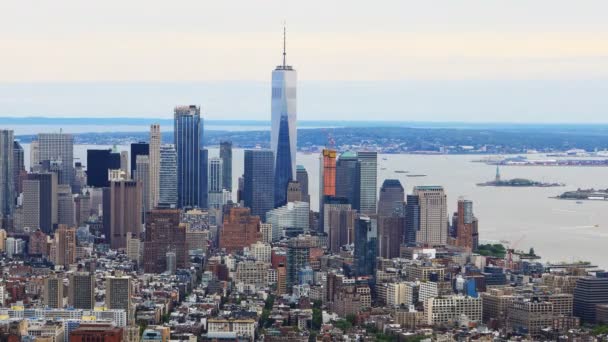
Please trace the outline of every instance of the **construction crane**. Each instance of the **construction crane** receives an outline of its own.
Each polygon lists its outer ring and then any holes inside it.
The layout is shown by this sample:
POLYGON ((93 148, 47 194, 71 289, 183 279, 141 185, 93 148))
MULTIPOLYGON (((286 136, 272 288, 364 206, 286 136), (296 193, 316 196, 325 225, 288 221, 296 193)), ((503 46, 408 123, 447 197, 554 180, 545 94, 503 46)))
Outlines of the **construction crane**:
POLYGON ((335 147, 335 141, 330 131, 324 128, 321 130, 326 133, 327 140, 326 147, 332 149, 335 147))

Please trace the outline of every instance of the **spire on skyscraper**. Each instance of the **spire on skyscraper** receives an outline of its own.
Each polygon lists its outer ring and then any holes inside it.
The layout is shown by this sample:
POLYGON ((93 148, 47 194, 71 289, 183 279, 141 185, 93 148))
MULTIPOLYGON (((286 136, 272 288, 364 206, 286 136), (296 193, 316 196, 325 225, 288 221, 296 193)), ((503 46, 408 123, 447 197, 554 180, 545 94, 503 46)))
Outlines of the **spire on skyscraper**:
POLYGON ((283 38, 283 68, 287 67, 286 66, 286 24, 284 21, 283 29, 284 27, 283 38))

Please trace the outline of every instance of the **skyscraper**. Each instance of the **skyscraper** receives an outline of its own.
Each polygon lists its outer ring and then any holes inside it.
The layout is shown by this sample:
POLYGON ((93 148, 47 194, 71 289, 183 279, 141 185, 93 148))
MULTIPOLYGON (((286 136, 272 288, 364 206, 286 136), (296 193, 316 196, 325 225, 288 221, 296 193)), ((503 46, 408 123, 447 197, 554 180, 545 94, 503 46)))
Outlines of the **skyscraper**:
POLYGON ((129 164, 129 152, 127 151, 121 151, 120 154, 120 168, 124 173, 126 178, 129 179, 131 178, 129 164))
POLYGON ((298 284, 297 277, 299 271, 303 268, 310 265, 310 251, 313 246, 310 236, 302 236, 295 237, 290 239, 287 244, 287 264, 286 289, 290 294, 292 291, 292 286, 298 284))
POLYGON ((403 210, 404 196, 404 189, 399 180, 395 179, 385 179, 382 186, 380 190, 380 195, 378 205, 378 217, 386 217, 393 216, 393 214, 401 215, 403 210))
POLYGON ((359 162, 356 152, 347 151, 340 154, 340 155, 336 163, 336 196, 346 198, 353 208, 358 210, 359 204, 360 182, 359 162))
POLYGON ((13 146, 13 167, 14 173, 13 171, 14 183, 14 196, 17 197, 22 191, 22 181, 26 176, 24 154, 24 149, 18 141, 14 141, 13 146))
POLYGON ((420 212, 420 223, 416 238, 416 242, 432 246, 443 245, 447 243, 448 234, 447 219, 447 209, 446 196, 441 186, 418 186, 414 188, 414 195, 418 196, 420 212))
POLYGON ((454 239, 454 244, 469 251, 475 251, 478 246, 478 221, 473 212, 473 201, 462 199, 458 201, 457 210, 453 217, 455 234, 454 239))
POLYGON ((212 158, 208 159, 208 207, 211 208, 220 209, 223 204, 223 188, 222 184, 223 178, 223 160, 217 157, 212 158))
POLYGON ((286 44, 285 31, 284 29, 283 61, 282 65, 277 66, 272 73, 271 123, 271 148, 274 154, 274 172, 275 176, 274 187, 274 201, 273 205, 278 206, 283 205, 286 201, 286 195, 287 183, 296 178, 296 167, 297 133, 296 125, 297 117, 296 99, 297 77, 296 71, 290 66, 286 64, 286 44))
POLYGON ((201 205, 201 183, 201 148, 203 144, 203 128, 200 115, 200 108, 190 104, 190 106, 177 106, 174 111, 174 140, 177 156, 178 207, 182 208, 197 207, 201 205))
POLYGON ((366 216, 360 216, 355 225, 355 242, 354 258, 355 274, 358 276, 374 276, 375 274, 377 251, 377 224, 376 220, 366 216))
POLYGON ((136 159, 136 168, 133 175, 133 179, 141 183, 142 191, 142 218, 145 218, 145 214, 152 209, 150 206, 151 202, 150 199, 151 193, 150 170, 150 156, 142 155, 138 155, 136 159))
POLYGON ((232 141, 221 141, 220 144, 220 157, 223 163, 222 182, 223 188, 229 191, 232 191, 232 141))
POLYGON ((140 142, 136 143, 132 143, 130 147, 130 175, 132 179, 134 176, 134 172, 136 168, 136 160, 138 155, 144 155, 148 156, 149 154, 149 144, 145 142, 140 142))
POLYGON ((95 279, 94 275, 88 272, 76 272, 69 275, 68 299, 68 305, 77 309, 81 309, 92 310, 95 305, 94 288, 95 290, 95 279))
POLYGON ((251 214, 265 218, 268 211, 274 208, 274 191, 273 152, 269 150, 246 150, 244 157, 244 200, 245 206, 251 208, 251 214))
POLYGON ((149 162, 149 201, 148 208, 153 209, 158 205, 159 201, 160 164, 160 153, 161 139, 160 124, 152 124, 150 128, 149 162))
POLYGON ((38 133, 39 155, 39 160, 41 163, 47 161, 52 165, 55 165, 58 170, 58 184, 67 184, 72 185, 74 177, 73 149, 74 139, 72 134, 56 133, 38 133))
POLYGON ((12 130, 0 130, 0 215, 0 219, 4 219, 11 218, 13 214, 15 202, 14 175, 14 150, 14 138, 12 130))
POLYGON ((407 195, 407 200, 405 208, 405 234, 404 243, 407 245, 414 245, 416 242, 416 237, 418 232, 420 228, 420 204, 419 197, 416 195, 407 195))
POLYGON ((160 150, 160 160, 159 183, 159 206, 171 208, 177 206, 177 156, 173 145, 161 145, 160 150))
POLYGON ((151 211, 146 218, 146 224, 144 250, 144 271, 147 273, 163 273, 167 268, 166 259, 166 253, 171 252, 175 253, 176 268, 184 268, 188 257, 186 247, 186 225, 180 223, 180 209, 156 209, 151 211))
POLYGON ((64 292, 63 279, 57 275, 50 275, 44 279, 44 305, 53 308, 63 308, 63 294, 64 292))
POLYGON ((245 248, 256 242, 262 240, 262 235, 260 229, 260 217, 252 214, 252 211, 248 208, 241 208, 236 207, 230 208, 229 212, 225 215, 222 229, 220 233, 219 246, 220 249, 225 249, 227 253, 232 253, 237 251, 241 251, 245 248))
POLYGON ((311 203, 310 202, 309 187, 308 177, 308 173, 304 166, 302 165, 297 165, 296 179, 301 186, 302 196, 302 201, 311 203))
POLYGON ((200 174, 199 181, 199 208, 209 208, 208 187, 209 187, 208 180, 208 161, 209 163, 208 154, 208 150, 203 148, 199 149, 199 170, 200 174))
MULTIPOLYGON (((36 206, 34 202, 37 196, 39 201, 37 205, 39 222, 39 227, 34 227, 30 226, 29 228, 33 229, 40 228, 44 233, 49 234, 53 232, 54 228, 58 221, 58 198, 57 196, 58 178, 56 174, 51 172, 46 172, 44 173, 34 173, 28 174, 28 179, 36 181, 28 187, 28 197, 31 192, 32 197, 30 202, 29 197, 28 201, 34 210, 36 206), (38 188, 38 192, 36 193, 35 188, 37 184, 38 188)), ((26 194, 24 190, 24 203, 26 194)), ((33 210, 31 215, 35 215, 33 210)), ((24 219, 25 217, 25 209, 24 211, 24 219)))
POLYGON ((356 210, 352 209, 350 204, 336 204, 330 205, 326 204, 325 213, 328 219, 327 220, 329 243, 328 241, 329 248, 332 253, 339 253, 342 246, 353 243, 354 241, 354 232, 355 222, 357 221, 358 217, 356 210))
POLYGON ((94 187, 105 187, 109 186, 108 170, 112 170, 121 169, 121 156, 117 153, 113 153, 111 149, 87 149, 87 185, 94 187))
POLYGON ((336 197, 336 160, 337 152, 332 149, 323 149, 320 158, 320 171, 319 176, 320 180, 319 187, 320 185, 319 194, 319 209, 320 219, 318 229, 326 232, 324 216, 324 207, 325 199, 329 197, 336 197))
POLYGON ((70 186, 66 184, 60 184, 57 188, 57 223, 65 225, 72 227, 75 225, 75 215, 74 200, 70 186))
POLYGON ((121 181, 112 181, 108 193, 109 197, 109 213, 104 209, 104 217, 109 214, 109 236, 110 244, 112 249, 122 249, 126 248, 126 238, 129 233, 139 237, 141 231, 142 219, 142 187, 140 182, 123 180, 121 181))
POLYGON ((127 276, 108 276, 106 279, 106 285, 105 306, 109 309, 123 309, 127 314, 128 320, 131 316, 131 279, 127 276))
POLYGON ((36 179, 31 179, 29 177, 23 181, 23 188, 22 211, 23 217, 20 229, 29 228, 31 232, 41 227, 40 223, 41 219, 40 214, 40 181, 36 179))
POLYGON ((57 265, 62 265, 65 269, 69 268, 69 265, 76 263, 76 228, 71 228, 65 225, 61 224, 57 230, 55 231, 54 242, 56 250, 54 263, 57 265))
POLYGON ((360 176, 360 186, 359 199, 360 203, 359 208, 360 213, 368 215, 372 215, 376 214, 377 198, 377 152, 359 151, 357 155, 359 162, 360 176))

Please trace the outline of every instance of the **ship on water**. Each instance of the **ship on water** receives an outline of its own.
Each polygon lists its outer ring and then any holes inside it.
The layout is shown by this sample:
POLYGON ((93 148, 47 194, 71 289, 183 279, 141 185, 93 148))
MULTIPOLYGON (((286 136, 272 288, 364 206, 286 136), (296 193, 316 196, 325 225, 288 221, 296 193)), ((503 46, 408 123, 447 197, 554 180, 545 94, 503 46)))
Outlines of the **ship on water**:
POLYGON ((495 180, 482 183, 478 183, 477 186, 484 186, 507 187, 559 187, 566 185, 562 183, 548 183, 535 181, 523 178, 517 178, 505 180, 501 178, 499 166, 497 164, 496 169, 495 180))

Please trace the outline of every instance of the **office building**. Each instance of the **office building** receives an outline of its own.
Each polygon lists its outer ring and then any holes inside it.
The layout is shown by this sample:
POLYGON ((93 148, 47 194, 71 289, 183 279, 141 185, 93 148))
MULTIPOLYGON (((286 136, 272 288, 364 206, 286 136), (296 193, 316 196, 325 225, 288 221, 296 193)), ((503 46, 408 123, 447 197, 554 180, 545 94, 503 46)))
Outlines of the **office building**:
POLYGON ((222 162, 223 167, 222 172, 222 182, 223 188, 229 191, 232 191, 232 141, 220 141, 220 150, 219 155, 222 162))
POLYGON ((122 309, 127 313, 127 317, 131 317, 131 279, 127 276, 106 276, 105 293, 105 305, 107 309, 122 309))
POLYGON ((405 222, 404 243, 407 245, 416 245, 416 237, 420 228, 420 205, 419 196, 415 195, 407 195, 407 201, 405 207, 405 222))
POLYGON ((359 182, 360 186, 359 195, 359 213, 367 215, 374 215, 377 211, 377 164, 377 152, 359 151, 357 155, 359 163, 359 182))
POLYGON ((271 148, 274 160, 273 162, 275 178, 274 185, 274 207, 283 206, 286 202, 286 191, 288 181, 296 179, 297 127, 296 129, 297 115, 296 99, 297 79, 297 75, 295 70, 286 63, 285 37, 284 35, 283 58, 283 63, 275 68, 272 74, 271 125, 271 148))
POLYGON ((131 235, 127 235, 127 244, 126 253, 129 260, 133 261, 139 265, 141 264, 142 252, 142 246, 143 244, 139 238, 140 237, 135 237, 131 235))
POLYGON ((328 209, 332 208, 345 209, 351 209, 352 207, 348 202, 347 198, 340 197, 330 196, 326 196, 322 202, 322 207, 320 207, 319 218, 319 231, 324 232, 329 236, 330 232, 328 228, 329 220, 328 209))
POLYGON ((121 169, 121 154, 112 152, 112 149, 87 149, 87 185, 91 187, 105 187, 109 186, 109 181, 108 174, 109 170, 114 170, 121 169))
MULTIPOLYGON (((15 194, 14 171, 14 138, 12 130, 0 130, 0 219, 4 220, 12 218, 14 210, 16 194, 15 194)), ((5 227, 4 223, 1 227, 5 227)))
POLYGON ((78 227, 84 226, 85 222, 89 220, 91 211, 91 196, 88 190, 85 194, 78 194, 74 199, 74 206, 75 222, 78 227))
POLYGON ((123 328, 117 327, 110 323, 82 323, 69 334, 69 342, 76 342, 102 341, 107 342, 119 342, 123 341, 123 334, 124 336, 123 328))
POLYGON ((200 108, 190 104, 190 106, 177 106, 174 111, 174 141, 177 157, 178 208, 189 208, 201 206, 201 149, 203 145, 203 128, 200 115, 200 108))
POLYGON ((60 265, 67 269, 71 265, 76 263, 76 229, 65 225, 59 225, 58 229, 55 232, 54 239, 55 249, 56 247, 54 265, 60 265))
POLYGON ((287 292, 291 293, 293 285, 298 285, 298 272, 303 268, 310 265, 310 250, 314 245, 309 236, 300 235, 302 236, 295 237, 288 240, 287 247, 286 283, 286 288, 287 292))
POLYGON ((180 223, 180 209, 155 209, 150 211, 146 218, 146 225, 144 247, 144 271, 147 273, 162 273, 168 269, 166 254, 169 252, 175 253, 174 257, 175 265, 177 269, 185 267, 187 262, 186 237, 186 224, 180 223))
POLYGON ((161 137, 160 124, 152 124, 150 127, 149 159, 149 195, 147 208, 152 209, 156 208, 159 202, 160 173, 160 155, 161 137))
POLYGON ((95 275, 88 272, 77 272, 69 274, 68 301, 68 305, 74 308, 92 310, 95 306, 95 275))
POLYGON ((518 333, 534 336, 540 336, 543 329, 553 326, 553 304, 550 302, 540 300, 536 298, 532 299, 522 298, 518 298, 512 302, 508 310, 508 320, 507 320, 509 329, 518 333))
POLYGON ((245 248, 258 241, 262 241, 262 235, 260 229, 260 217, 252 214, 252 210, 246 208, 232 207, 227 215, 224 215, 224 219, 220 234, 219 245, 219 249, 225 249, 227 253, 241 252, 245 248))
POLYGON ((28 227, 32 229, 40 228, 44 232, 48 234, 52 233, 58 221, 58 199, 57 195, 58 181, 58 176, 54 173, 47 172, 43 173, 32 173, 28 174, 28 180, 36 181, 38 187, 36 192, 36 184, 28 184, 27 195, 24 190, 24 227, 28 227), (34 218, 25 215, 35 215, 37 209, 39 226, 27 225, 30 219, 35 220, 34 218), (26 201, 25 196, 29 197, 27 198, 28 208, 26 213, 25 205, 26 201), (38 205, 35 204, 36 197, 38 197, 38 205))
POLYGON ((302 193, 302 201, 311 203, 310 202, 309 188, 308 173, 304 166, 302 165, 297 165, 296 178, 297 181, 300 185, 302 193))
POLYGON ((296 181, 290 181, 287 186, 287 202, 302 202, 302 190, 300 185, 301 184, 296 181))
POLYGON ((71 187, 66 184, 60 184, 57 188, 57 223, 66 225, 71 227, 75 225, 75 213, 74 198, 72 194, 71 187))
POLYGON ((359 162, 356 152, 347 151, 345 152, 341 153, 336 163, 336 196, 339 197, 346 198, 353 209, 358 210, 359 206, 360 181, 359 162))
POLYGON ((270 210, 274 208, 274 191, 273 152, 269 150, 246 150, 244 156, 244 202, 245 206, 251 208, 251 214, 260 217, 266 217, 266 213, 270 210))
POLYGON ((209 208, 208 195, 208 149, 201 148, 199 152, 199 160, 200 164, 199 171, 200 169, 199 186, 199 208, 209 208))
POLYGON ((120 168, 126 176, 127 179, 130 179, 131 177, 129 165, 129 152, 127 151, 121 151, 120 154, 120 168))
POLYGON ((464 318, 466 323, 471 322, 481 322, 482 318, 482 302, 481 298, 477 298, 460 296, 447 296, 449 297, 431 298, 427 299, 424 303, 424 311, 426 314, 426 323, 430 325, 434 325, 449 324, 453 322, 461 322, 464 318))
POLYGON ((208 208, 220 209, 223 204, 222 198, 223 186, 222 182, 223 180, 223 161, 219 158, 216 157, 208 159, 208 202, 208 208))
POLYGON ((177 206, 177 156, 175 150, 174 145, 161 145, 160 150, 160 160, 159 183, 159 206, 164 207, 173 208, 177 206))
POLYGON ((309 231, 310 204, 306 202, 290 202, 285 205, 267 212, 266 217, 266 222, 271 224, 273 229, 272 236, 273 241, 278 241, 283 236, 295 236, 309 231))
POLYGON ((431 246, 446 245, 448 236, 447 221, 447 205, 446 196, 441 186, 418 186, 414 188, 414 195, 418 196, 419 210, 420 214, 419 227, 416 236, 416 242, 431 246))
POLYGON ((40 181, 35 179, 25 179, 23 183, 22 216, 23 216, 20 226, 16 227, 19 230, 26 230, 33 231, 40 228, 40 181))
POLYGON ((404 195, 404 189, 399 180, 395 179, 385 179, 381 188, 378 204, 378 217, 389 217, 394 215, 403 216, 403 205, 405 200, 404 195))
POLYGON ((469 200, 464 200, 462 199, 458 201, 457 211, 453 217, 454 235, 454 245, 471 252, 477 250, 478 244, 478 221, 473 212, 473 202, 469 200))
POLYGON ((35 171, 38 166, 40 162, 40 152, 39 143, 36 139, 30 143, 30 171, 35 171))
POLYGON ((59 133, 40 133, 38 136, 39 158, 39 163, 47 162, 55 166, 58 171, 58 184, 64 184, 73 185, 74 173, 73 150, 74 139, 71 134, 59 133))
POLYGON ((574 316, 581 318, 581 322, 592 324, 596 323, 596 306, 600 304, 608 304, 608 278, 603 275, 596 277, 586 277, 578 279, 574 291, 574 295, 573 312, 574 316))
POLYGON ((380 216, 377 218, 378 222, 378 252, 380 257, 388 259, 396 258, 400 256, 400 248, 405 240, 404 234, 406 230, 406 220, 405 216, 395 214, 391 216, 380 216))
POLYGON ((325 214, 327 218, 328 242, 329 248, 332 253, 339 253, 342 246, 354 243, 354 229, 358 216, 357 211, 351 208, 351 204, 325 204, 325 214))
POLYGON ((142 218, 145 218, 145 214, 151 209, 150 204, 151 189, 150 176, 150 161, 149 156, 143 155, 139 155, 136 159, 136 167, 133 176, 133 180, 139 182, 142 190, 142 203, 141 207, 142 211, 142 218))
POLYGON ((104 217, 108 216, 109 229, 106 230, 109 235, 109 241, 112 249, 122 249, 126 248, 126 238, 128 234, 133 234, 138 237, 141 233, 142 193, 142 186, 140 182, 134 181, 112 181, 107 195, 109 196, 108 209, 104 208, 104 217))
MULTIPOLYGON (((24 150, 22 146, 18 141, 13 141, 13 162, 14 196, 17 197, 22 191, 22 180, 26 177, 27 173, 25 169, 25 161, 24 150)), ((0 132, 0 140, 2 134, 0 132)))
POLYGON ((44 279, 44 286, 43 301, 44 305, 50 308, 63 308, 63 297, 64 289, 63 278, 57 275, 50 275, 44 279))
POLYGON ((354 240, 354 264, 355 274, 358 276, 375 276, 377 252, 377 220, 366 216, 360 216, 355 225, 354 240))
POLYGON ((323 149, 320 158, 320 171, 319 176, 320 180, 319 185, 320 185, 319 192, 319 215, 320 219, 318 230, 327 232, 325 227, 324 212, 324 206, 326 198, 334 198, 336 195, 336 158, 337 152, 332 149, 323 149))
POLYGON ((134 176, 134 172, 136 168, 136 164, 137 156, 143 155, 148 156, 149 156, 149 144, 145 142, 139 142, 137 143, 131 143, 130 148, 130 176, 132 177, 134 176))

